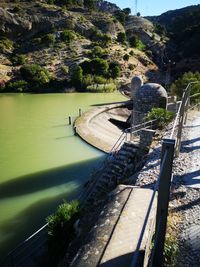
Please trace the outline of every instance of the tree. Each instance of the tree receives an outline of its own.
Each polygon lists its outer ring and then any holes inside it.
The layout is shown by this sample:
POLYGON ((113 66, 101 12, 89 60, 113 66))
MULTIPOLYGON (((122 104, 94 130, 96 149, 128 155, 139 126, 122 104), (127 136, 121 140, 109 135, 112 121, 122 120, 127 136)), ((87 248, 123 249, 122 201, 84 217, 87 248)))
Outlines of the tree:
POLYGON ((117 36, 117 41, 123 44, 125 44, 127 39, 126 34, 125 32, 119 32, 117 36))
POLYGON ((114 14, 115 18, 123 25, 125 24, 126 18, 126 14, 122 11, 115 11, 114 14))
POLYGON ((133 36, 129 39, 130 46, 136 48, 138 44, 138 39, 139 41, 138 37, 136 37, 135 35, 133 36))
POLYGON ((84 7, 89 8, 87 9, 94 10, 96 7, 96 0, 84 0, 84 7))
POLYGON ((81 66, 77 66, 74 70, 71 77, 71 81, 74 86, 78 89, 81 89, 83 80, 83 68, 82 70, 81 66))
POLYGON ((111 78, 115 79, 119 77, 121 72, 121 69, 119 63, 115 61, 112 61, 109 65, 109 74, 111 78))
POLYGON ((115 79, 116 78, 120 77, 120 75, 121 71, 119 66, 115 66, 111 71, 110 74, 111 78, 115 79))
POLYGON ((128 61, 130 57, 129 54, 125 54, 123 57, 124 61, 128 61))
POLYGON ((129 8, 125 8, 122 10, 127 16, 131 14, 131 9, 129 8))
POLYGON ((130 46, 134 48, 136 48, 142 51, 143 50, 145 49, 145 46, 142 42, 137 36, 133 35, 129 40, 130 46))
POLYGON ((93 75, 101 75, 99 76, 103 75, 102 76, 106 75, 109 67, 107 61, 99 58, 94 58, 96 59, 91 60, 91 70, 93 75))
POLYGON ((42 87, 46 85, 50 82, 51 78, 50 73, 44 68, 36 64, 31 64, 29 65, 23 65, 20 70, 21 75, 22 77, 28 84, 29 89, 33 89, 32 88, 36 89, 40 89, 40 87, 42 87))
MULTIPOLYGON (((199 72, 191 73, 193 72, 189 72, 185 73, 173 83, 171 87, 171 91, 180 98, 182 97, 183 91, 190 82, 200 81, 200 74, 199 72)), ((200 84, 198 83, 193 85, 191 91, 191 95, 195 94, 200 93, 200 84)), ((196 99, 190 99, 193 101, 196 99)), ((197 97, 199 100, 200 96, 197 97)))
POLYGON ((69 30, 64 30, 61 34, 61 40, 67 42, 67 43, 71 43, 75 38, 75 35, 73 31, 69 30))
POLYGON ((81 63, 80 66, 83 70, 83 73, 86 74, 90 74, 100 76, 102 75, 103 76, 107 75, 108 70, 109 66, 106 60, 105 60, 98 58, 94 58, 96 59, 88 60, 87 60, 81 63))

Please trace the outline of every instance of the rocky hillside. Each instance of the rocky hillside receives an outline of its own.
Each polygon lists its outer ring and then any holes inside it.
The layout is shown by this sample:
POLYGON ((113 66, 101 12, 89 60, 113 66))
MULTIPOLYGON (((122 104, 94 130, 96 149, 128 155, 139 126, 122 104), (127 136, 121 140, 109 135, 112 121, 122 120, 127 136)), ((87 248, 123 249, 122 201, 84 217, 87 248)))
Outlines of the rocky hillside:
POLYGON ((0 4, 0 85, 1 91, 26 91, 28 83, 29 89, 34 86, 33 80, 30 76, 35 76, 41 74, 34 81, 42 87, 47 84, 45 91, 54 91, 73 90, 77 87, 85 88, 94 83, 113 83, 122 84, 127 83, 132 75, 137 74, 142 74, 146 79, 155 80, 162 79, 157 64, 156 60, 166 41, 157 34, 152 23, 143 18, 130 16, 130 9, 120 10, 117 6, 106 1, 98 0, 87 1, 77 0, 70 1, 66 0, 2 0, 0 4), (92 65, 97 58, 100 65, 105 67, 104 71, 95 69, 92 65), (79 83, 73 82, 74 72, 79 67, 79 78, 79 83), (90 72, 81 65, 85 61, 90 62, 90 72), (5 87, 5 83, 10 85, 5 87), (47 88, 51 86, 51 90, 47 88), (32 67, 28 69, 27 66, 32 67))
POLYGON ((167 31, 170 41, 168 44, 168 51, 169 56, 172 60, 176 62, 175 75, 179 75, 184 72, 189 71, 200 71, 200 18, 200 5, 194 5, 183 8, 166 12, 159 16, 149 17, 147 18, 154 23, 158 23, 158 30, 163 31, 167 31), (165 28, 159 27, 160 25, 165 28))

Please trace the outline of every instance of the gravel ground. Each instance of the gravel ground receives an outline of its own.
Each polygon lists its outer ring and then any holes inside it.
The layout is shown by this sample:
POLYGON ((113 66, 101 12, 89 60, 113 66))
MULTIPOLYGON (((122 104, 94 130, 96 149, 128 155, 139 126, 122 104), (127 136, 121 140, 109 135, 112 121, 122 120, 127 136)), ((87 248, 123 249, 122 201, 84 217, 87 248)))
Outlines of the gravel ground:
MULTIPOLYGON (((187 124, 183 131, 181 154, 174 161, 173 174, 174 176, 172 186, 171 200, 169 205, 171 210, 177 212, 183 220, 177 227, 177 233, 179 233, 178 239, 179 247, 179 252, 176 267, 200 267, 200 112, 195 111, 191 111, 187 124)), ((140 172, 132 177, 134 182, 136 178, 136 185, 144 187, 153 187, 158 176, 160 165, 161 143, 159 141, 155 148, 151 151, 146 164, 140 172)), ((164 135, 164 139, 170 136, 172 125, 170 125, 164 135)))

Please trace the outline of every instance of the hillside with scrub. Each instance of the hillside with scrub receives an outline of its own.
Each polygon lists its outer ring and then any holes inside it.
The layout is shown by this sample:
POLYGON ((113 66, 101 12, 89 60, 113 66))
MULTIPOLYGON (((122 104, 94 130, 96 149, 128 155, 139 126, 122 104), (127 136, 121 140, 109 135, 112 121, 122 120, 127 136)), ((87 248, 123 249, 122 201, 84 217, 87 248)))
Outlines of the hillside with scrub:
POLYGON ((86 91, 91 92, 111 92, 117 89, 126 88, 133 75, 141 75, 145 81, 158 82, 176 93, 180 88, 176 89, 177 84, 176 80, 181 78, 184 74, 190 72, 186 77, 197 77, 200 70, 199 37, 199 5, 167 12, 159 16, 143 18, 139 13, 135 16, 131 15, 130 8, 121 9, 114 4, 100 0, 3 0, 0 4, 0 92, 31 92, 38 93, 86 91))
POLYGON ((126 8, 122 10, 115 5, 105 1, 100 1, 92 0, 88 1, 76 0, 72 1, 64 0, 33 0, 29 1, 21 0, 3 0, 0 4, 0 87, 1 92, 61 92, 84 91, 112 91, 124 84, 128 82, 133 75, 141 75, 147 80, 155 80, 162 79, 156 59, 156 54, 164 44, 165 40, 161 39, 155 32, 153 24, 144 18, 130 15, 130 9, 126 8))

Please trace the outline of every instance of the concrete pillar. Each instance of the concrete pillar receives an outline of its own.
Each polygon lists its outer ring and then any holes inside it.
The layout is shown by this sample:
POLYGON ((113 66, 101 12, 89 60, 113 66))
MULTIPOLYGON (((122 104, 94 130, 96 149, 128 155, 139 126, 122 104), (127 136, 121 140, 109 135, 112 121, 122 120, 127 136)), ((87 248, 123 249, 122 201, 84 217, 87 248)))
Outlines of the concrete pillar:
POLYGON ((149 148, 152 142, 152 140, 155 134, 155 131, 150 129, 142 129, 140 133, 140 140, 139 147, 143 149, 148 148, 149 148))

